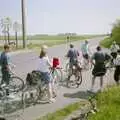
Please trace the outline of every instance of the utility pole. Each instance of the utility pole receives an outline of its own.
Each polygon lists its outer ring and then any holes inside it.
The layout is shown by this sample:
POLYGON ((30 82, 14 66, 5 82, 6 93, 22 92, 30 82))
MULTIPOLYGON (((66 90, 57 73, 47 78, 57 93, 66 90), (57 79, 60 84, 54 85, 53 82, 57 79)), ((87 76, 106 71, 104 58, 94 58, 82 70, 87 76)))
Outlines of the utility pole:
POLYGON ((22 30, 23 44, 23 48, 26 48, 27 45, 26 44, 27 37, 26 34, 26 13, 25 4, 25 0, 21 0, 21 4, 22 14, 22 30))

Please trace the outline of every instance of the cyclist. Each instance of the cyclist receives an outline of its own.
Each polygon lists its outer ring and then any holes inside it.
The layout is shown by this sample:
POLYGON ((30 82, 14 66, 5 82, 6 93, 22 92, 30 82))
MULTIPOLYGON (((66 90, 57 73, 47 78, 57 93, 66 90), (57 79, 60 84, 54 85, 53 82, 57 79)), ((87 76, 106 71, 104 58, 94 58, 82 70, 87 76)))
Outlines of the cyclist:
POLYGON ((112 60, 111 62, 113 63, 113 61, 116 57, 117 55, 117 51, 119 48, 119 47, 116 43, 114 40, 110 48, 111 52, 112 60))
POLYGON ((71 71, 74 64, 76 68, 77 66, 77 70, 79 70, 78 59, 79 54, 78 50, 75 49, 73 44, 70 44, 70 48, 66 56, 68 59, 69 57, 69 67, 68 80, 71 74, 71 71))
MULTIPOLYGON (((85 43, 82 44, 81 49, 82 55, 84 60, 86 60, 88 62, 85 64, 89 64, 90 60, 89 62, 90 58, 90 54, 91 54, 89 46, 89 42, 86 40, 85 39, 85 43)), ((86 61, 82 61, 84 62, 86 61)), ((86 65, 85 67, 87 67, 86 65)))
POLYGON ((7 86, 9 84, 10 76, 10 68, 11 70, 10 65, 10 57, 8 53, 10 52, 10 46, 8 45, 4 45, 4 50, 1 54, 0 61, 1 67, 2 79, 1 84, 5 83, 7 86))
POLYGON ((70 68, 72 68, 72 66, 76 64, 78 62, 78 58, 79 54, 78 50, 75 49, 73 44, 70 44, 70 48, 66 56, 67 58, 68 56, 69 60, 70 68))
POLYGON ((49 100, 50 104, 51 102, 55 102, 55 99, 53 97, 53 93, 54 93, 53 88, 53 84, 52 80, 53 82, 52 77, 50 73, 50 67, 52 66, 47 55, 47 46, 44 45, 44 47, 43 45, 40 53, 39 64, 38 69, 43 77, 45 81, 45 82, 48 86, 48 90, 49 98, 50 102, 49 100))
POLYGON ((120 48, 117 52, 117 56, 115 60, 114 61, 115 66, 114 79, 115 80, 117 84, 119 84, 120 78, 120 48))
POLYGON ((102 90, 103 86, 103 76, 105 75, 106 71, 106 69, 105 64, 106 60, 110 59, 110 56, 102 51, 102 49, 99 45, 96 49, 97 49, 97 52, 94 53, 92 57, 92 62, 94 65, 93 71, 92 72, 93 78, 92 79, 92 83, 91 90, 89 91, 93 91, 93 88, 95 83, 95 79, 96 77, 100 77, 100 90, 102 90))

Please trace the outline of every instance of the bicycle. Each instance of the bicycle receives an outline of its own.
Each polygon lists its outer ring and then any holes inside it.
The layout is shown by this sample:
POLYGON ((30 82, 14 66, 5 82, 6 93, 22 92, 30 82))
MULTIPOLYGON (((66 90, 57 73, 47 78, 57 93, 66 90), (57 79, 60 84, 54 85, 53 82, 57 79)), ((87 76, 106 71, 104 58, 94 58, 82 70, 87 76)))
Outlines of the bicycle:
MULTIPOLYGON (((40 102, 42 101, 46 101, 44 102, 48 101, 48 86, 45 81, 47 80, 44 80, 43 75, 42 77, 40 71, 32 71, 33 75, 34 83, 33 82, 30 86, 30 84, 26 82, 27 83, 26 85, 26 89, 23 91, 26 92, 25 97, 25 99, 24 97, 26 103, 24 104, 29 103, 27 104, 31 103, 36 104, 39 100, 40 102)), ((50 73, 53 79, 52 83, 53 81, 55 91, 53 92, 56 92, 59 86, 59 79, 60 78, 56 79, 57 78, 56 73, 56 69, 54 68, 49 68, 51 69, 50 73)), ((56 93, 53 94, 56 96, 56 93)))
MULTIPOLYGON (((23 79, 17 76, 15 72, 11 71, 10 72, 10 77, 9 84, 9 88, 10 92, 18 92, 23 90, 24 88, 24 83, 23 79)), ((2 75, 0 75, 0 79, 2 80, 2 75)), ((7 83, 2 83, 5 84, 7 83)))
POLYGON ((88 59, 87 59, 83 57, 82 62, 81 62, 83 70, 89 70, 93 68, 93 64, 92 64, 90 56, 88 59))
POLYGON ((9 86, 5 85, 1 85, 0 92, 1 93, 0 100, 0 104, 1 106, 0 109, 1 107, 0 111, 3 119, 8 120, 13 120, 13 118, 16 120, 18 120, 18 118, 21 118, 23 114, 24 110, 23 98, 21 97, 23 96, 21 92, 21 94, 11 93, 8 95, 8 92, 7 92, 9 88, 9 86), (22 111, 18 111, 18 109, 22 109, 22 111))
POLYGON ((72 66, 71 68, 69 63, 69 67, 68 74, 67 83, 67 87, 76 87, 77 88, 81 85, 82 81, 82 69, 79 64, 79 62, 73 65, 72 66), (71 79, 72 77, 72 81, 71 79), (74 78, 73 79, 73 77, 74 77, 74 78))

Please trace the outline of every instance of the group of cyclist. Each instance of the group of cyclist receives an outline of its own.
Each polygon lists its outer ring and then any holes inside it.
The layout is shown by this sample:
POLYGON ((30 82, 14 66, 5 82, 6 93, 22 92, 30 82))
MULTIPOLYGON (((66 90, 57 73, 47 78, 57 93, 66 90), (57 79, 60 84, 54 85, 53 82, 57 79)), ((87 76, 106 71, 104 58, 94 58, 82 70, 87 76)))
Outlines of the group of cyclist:
MULTIPOLYGON (((93 75, 92 79, 92 83, 90 91, 94 91, 95 78, 98 77, 100 77, 100 91, 103 90, 103 77, 106 73, 107 69, 106 66, 106 62, 110 62, 113 66, 114 64, 115 70, 114 75, 114 79, 117 84, 119 84, 120 76, 120 49, 118 45, 117 45, 115 41, 113 43, 110 48, 111 54, 109 54, 103 51, 101 47, 102 46, 97 46, 96 51, 96 52, 92 54, 90 49, 89 47, 89 43, 86 39, 85 41, 82 45, 81 47, 82 57, 89 63, 90 61, 93 66, 94 64, 94 68, 92 70, 92 75, 93 75)), ((76 63, 79 63, 79 53, 77 49, 75 49, 73 44, 70 45, 70 50, 68 52, 66 56, 67 57, 69 58, 70 68, 74 65, 78 68, 81 67, 76 63)), ((90 64, 85 64, 88 65, 90 64)))
MULTIPOLYGON (((103 88, 103 76, 105 75, 106 71, 105 63, 106 61, 111 60, 114 64, 115 66, 114 78, 117 84, 119 83, 120 77, 120 49, 118 45, 114 42, 113 43, 111 47, 111 56, 105 53, 100 46, 97 46, 96 51, 92 56, 89 47, 89 43, 86 39, 84 43, 81 47, 82 57, 85 59, 89 62, 91 62, 94 66, 93 70, 92 71, 93 78, 92 79, 92 85, 90 90, 93 91, 95 80, 96 77, 100 77, 100 90, 104 89, 103 88), (112 61, 111 58, 111 57, 112 55, 112 61)), ((47 54, 48 50, 48 47, 45 45, 43 45, 41 49, 39 58, 38 69, 43 76, 45 81, 48 86, 49 100, 50 102, 54 102, 56 100, 53 97, 55 93, 54 86, 54 81, 50 73, 50 67, 54 67, 53 66, 51 63, 47 54)), ((10 49, 9 45, 4 45, 4 50, 1 55, 0 60, 2 76, 2 82, 0 83, 6 82, 4 83, 9 84, 10 74, 10 63, 9 59, 10 59, 8 52, 9 54, 10 49)), ((78 65, 79 58, 80 60, 80 55, 79 51, 75 48, 73 44, 70 44, 70 48, 67 53, 66 57, 69 58, 70 70, 74 64, 77 68, 81 67, 78 65)), ((69 78, 69 75, 68 76, 69 78)))

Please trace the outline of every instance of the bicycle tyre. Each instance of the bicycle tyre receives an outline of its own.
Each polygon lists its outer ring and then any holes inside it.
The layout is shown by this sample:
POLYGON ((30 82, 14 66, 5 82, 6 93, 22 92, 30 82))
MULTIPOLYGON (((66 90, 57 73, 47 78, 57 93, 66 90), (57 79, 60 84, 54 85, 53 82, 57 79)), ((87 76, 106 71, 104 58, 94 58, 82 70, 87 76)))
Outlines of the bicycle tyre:
POLYGON ((78 79, 79 80, 76 80, 80 82, 77 82, 77 88, 78 87, 82 84, 82 72, 79 72, 80 76, 79 74, 78 79))
POLYGON ((18 92, 23 90, 25 85, 24 86, 24 82, 20 77, 14 76, 13 75, 10 79, 9 86, 10 91, 13 92, 18 92), (18 80, 20 83, 21 84, 18 84, 18 80))
POLYGON ((54 85, 57 87, 55 88, 59 88, 60 84, 61 77, 60 76, 57 70, 58 69, 53 69, 55 70, 51 71, 51 74, 54 81, 54 85))

